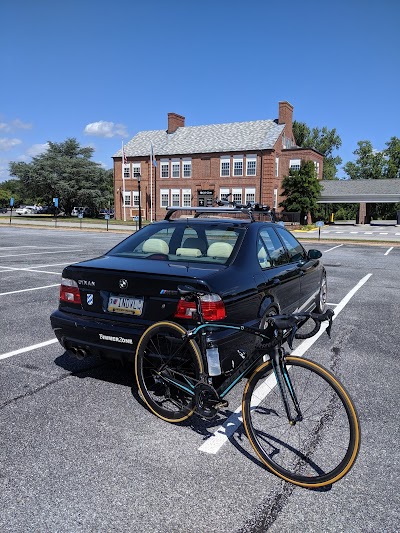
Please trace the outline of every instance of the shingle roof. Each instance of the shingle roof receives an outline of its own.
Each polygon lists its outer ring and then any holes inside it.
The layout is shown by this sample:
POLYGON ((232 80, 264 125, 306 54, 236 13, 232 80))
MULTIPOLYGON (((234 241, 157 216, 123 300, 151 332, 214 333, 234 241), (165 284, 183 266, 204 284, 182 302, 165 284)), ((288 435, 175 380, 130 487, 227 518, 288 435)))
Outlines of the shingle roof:
POLYGON ((368 202, 400 202, 400 179, 362 179, 360 180, 325 180, 321 181, 322 189, 320 203, 325 203, 368 202))
MULTIPOLYGON (((144 131, 140 132, 123 147, 127 157, 150 156, 150 145, 152 141, 155 157, 202 153, 246 151, 265 149, 272 149, 284 128, 284 124, 277 125, 273 120, 258 120, 258 121, 208 125, 202 126, 191 126, 179 127, 174 133, 169 134, 164 130, 144 131)), ((122 157, 122 149, 115 153, 113 157, 122 157)))

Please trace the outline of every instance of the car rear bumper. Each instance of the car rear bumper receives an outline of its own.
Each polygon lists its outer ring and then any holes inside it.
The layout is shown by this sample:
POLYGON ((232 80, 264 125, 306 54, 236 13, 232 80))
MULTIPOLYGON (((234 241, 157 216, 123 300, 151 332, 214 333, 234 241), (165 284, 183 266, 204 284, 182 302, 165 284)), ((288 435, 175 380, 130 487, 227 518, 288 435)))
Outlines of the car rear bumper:
POLYGON ((113 321, 107 321, 83 318, 78 315, 57 310, 52 313, 50 318, 51 324, 55 334, 62 347, 71 352, 79 357, 84 357, 87 355, 96 355, 103 358, 125 361, 134 361, 136 346, 140 337, 146 329, 147 325, 135 325, 129 324, 129 327, 113 321))

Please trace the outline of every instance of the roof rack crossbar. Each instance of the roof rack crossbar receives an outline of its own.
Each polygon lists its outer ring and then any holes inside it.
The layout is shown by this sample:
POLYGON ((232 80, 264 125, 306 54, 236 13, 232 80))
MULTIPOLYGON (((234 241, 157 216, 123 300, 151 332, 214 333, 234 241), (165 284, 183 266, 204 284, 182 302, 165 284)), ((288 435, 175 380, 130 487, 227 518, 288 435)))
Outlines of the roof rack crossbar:
POLYGON ((166 207, 167 213, 164 220, 169 220, 174 213, 178 211, 191 211, 195 213, 194 217, 197 218, 201 213, 214 214, 223 213, 227 214, 240 212, 247 215, 251 221, 255 221, 252 213, 252 209, 245 207, 188 207, 179 207, 169 206, 166 207))

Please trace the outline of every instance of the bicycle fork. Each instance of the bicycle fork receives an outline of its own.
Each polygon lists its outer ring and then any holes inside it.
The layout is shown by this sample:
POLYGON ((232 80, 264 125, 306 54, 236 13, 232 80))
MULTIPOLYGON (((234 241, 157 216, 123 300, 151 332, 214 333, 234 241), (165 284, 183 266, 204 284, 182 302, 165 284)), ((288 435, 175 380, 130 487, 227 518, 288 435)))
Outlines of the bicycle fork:
POLYGON ((271 356, 271 361, 274 373, 281 396, 289 424, 293 426, 303 418, 294 387, 287 368, 284 356, 286 355, 282 348, 275 347, 271 356))

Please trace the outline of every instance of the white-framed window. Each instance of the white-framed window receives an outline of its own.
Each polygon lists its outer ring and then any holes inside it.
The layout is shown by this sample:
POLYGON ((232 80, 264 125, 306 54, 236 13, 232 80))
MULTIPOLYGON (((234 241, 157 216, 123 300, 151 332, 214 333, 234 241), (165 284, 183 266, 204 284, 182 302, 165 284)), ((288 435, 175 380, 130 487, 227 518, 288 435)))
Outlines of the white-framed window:
POLYGON ((160 205, 161 207, 165 207, 169 206, 169 189, 161 189, 160 192, 160 205))
POLYGON ((184 159, 182 164, 183 166, 183 177, 186 178, 191 177, 192 175, 192 163, 191 159, 184 159))
POLYGON ((132 175, 134 179, 137 179, 141 174, 141 166, 140 162, 138 163, 132 163, 132 175))
POLYGON ((130 164, 128 163, 123 165, 123 178, 126 179, 130 178, 130 164))
POLYGON ((301 162, 301 160, 299 159, 291 159, 290 161, 290 165, 289 165, 291 170, 298 171, 300 170, 301 162))
POLYGON ((183 189, 182 192, 182 203, 183 207, 190 207, 191 205, 191 200, 192 196, 191 191, 190 189, 183 189))
POLYGON ((171 174, 172 178, 179 178, 180 176, 180 161, 178 160, 172 160, 171 165, 171 174))
POLYGON ((318 161, 314 161, 314 164, 316 176, 318 179, 319 175, 320 163, 318 161))
POLYGON ((273 195, 273 208, 277 209, 278 207, 278 189, 276 188, 274 188, 273 195))
POLYGON ((228 196, 230 192, 230 189, 228 188, 220 188, 220 199, 224 199, 224 200, 228 199, 228 196))
POLYGON ((278 177, 279 175, 279 159, 277 156, 275 159, 275 177, 278 177))
POLYGON ((139 207, 139 195, 138 191, 132 191, 133 201, 133 207, 139 207))
POLYGON ((124 192, 123 195, 124 202, 124 206, 129 207, 131 206, 131 192, 124 192))
POLYGON ((221 157, 220 160, 220 176, 222 177, 226 176, 230 176, 230 157, 221 157))
POLYGON ((180 190, 178 189, 172 189, 171 192, 171 198, 172 206, 177 207, 181 206, 180 205, 180 190))
POLYGON ((169 178, 169 162, 167 161, 161 161, 160 165, 161 167, 161 178, 169 178))
POLYGON ((238 155, 233 157, 233 175, 236 176, 243 176, 243 157, 242 155, 238 155))
POLYGON ((242 189, 240 188, 233 188, 232 191, 232 200, 239 203, 242 203, 242 189))
POLYGON ((247 202, 253 203, 255 202, 255 198, 256 192, 255 188, 246 188, 245 191, 245 203, 249 203, 247 202))
POLYGON ((257 155, 247 155, 246 158, 246 176, 255 176, 256 174, 257 155))

